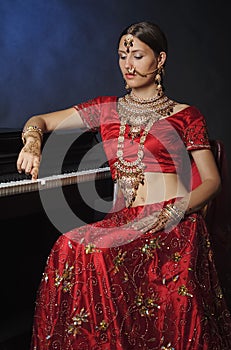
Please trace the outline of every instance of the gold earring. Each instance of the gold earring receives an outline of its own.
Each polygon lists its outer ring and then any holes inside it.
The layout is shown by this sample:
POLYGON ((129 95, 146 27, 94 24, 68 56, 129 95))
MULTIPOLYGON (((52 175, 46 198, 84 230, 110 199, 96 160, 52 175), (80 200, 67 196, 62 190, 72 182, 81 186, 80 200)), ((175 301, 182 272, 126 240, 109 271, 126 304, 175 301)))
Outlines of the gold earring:
POLYGON ((160 68, 159 67, 156 75, 155 78, 155 83, 157 86, 158 96, 161 96, 163 93, 163 88, 161 83, 162 79, 162 74, 163 76, 164 70, 162 66, 160 68))
POLYGON ((125 88, 128 92, 130 89, 130 87, 126 81, 124 79, 125 86, 125 88))

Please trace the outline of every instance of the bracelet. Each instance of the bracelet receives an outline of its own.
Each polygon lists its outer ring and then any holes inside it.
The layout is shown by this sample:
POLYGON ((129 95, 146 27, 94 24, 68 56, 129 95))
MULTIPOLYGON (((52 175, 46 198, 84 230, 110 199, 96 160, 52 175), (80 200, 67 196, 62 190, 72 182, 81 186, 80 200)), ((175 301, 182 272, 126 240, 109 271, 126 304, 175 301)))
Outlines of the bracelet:
POLYGON ((25 139, 26 134, 30 133, 31 132, 35 132, 39 134, 40 136, 40 140, 42 140, 43 136, 43 134, 42 129, 37 126, 29 126, 25 129, 23 129, 22 134, 22 139, 24 146, 26 142, 26 137, 25 139))
POLYGON ((171 204, 167 204, 165 207, 165 208, 170 215, 175 219, 177 220, 181 220, 184 217, 185 213, 185 212, 181 210, 176 206, 172 204, 171 206, 171 204))

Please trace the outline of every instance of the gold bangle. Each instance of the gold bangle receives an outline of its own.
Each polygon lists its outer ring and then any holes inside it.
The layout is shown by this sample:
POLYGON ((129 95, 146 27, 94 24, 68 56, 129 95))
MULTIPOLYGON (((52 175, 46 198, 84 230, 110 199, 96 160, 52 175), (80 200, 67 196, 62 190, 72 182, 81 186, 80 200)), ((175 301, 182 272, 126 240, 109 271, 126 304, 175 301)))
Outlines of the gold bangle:
POLYGON ((180 220, 184 217, 185 213, 176 206, 172 204, 167 204, 164 209, 166 209, 169 214, 175 219, 177 220, 180 219, 180 220))
POLYGON ((37 126, 30 126, 26 127, 24 130, 23 128, 22 135, 22 139, 24 146, 26 142, 26 137, 25 139, 26 134, 30 133, 31 132, 35 132, 39 134, 41 142, 43 138, 43 134, 42 129, 37 126))

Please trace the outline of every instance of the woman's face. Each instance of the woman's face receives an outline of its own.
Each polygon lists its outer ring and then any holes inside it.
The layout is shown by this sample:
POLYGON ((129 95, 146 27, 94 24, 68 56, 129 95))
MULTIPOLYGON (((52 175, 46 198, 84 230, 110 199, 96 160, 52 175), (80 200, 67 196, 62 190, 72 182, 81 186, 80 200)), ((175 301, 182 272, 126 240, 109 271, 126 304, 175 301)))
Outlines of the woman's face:
POLYGON ((152 72, 160 66, 160 61, 155 55, 152 49, 146 44, 134 36, 124 35, 121 39, 119 45, 118 51, 119 57, 119 64, 123 77, 130 88, 139 88, 146 87, 150 85, 154 86, 153 85, 156 72, 152 74, 148 74, 147 76, 141 76, 139 73, 143 75, 152 72), (125 40, 128 38, 129 40, 125 40))

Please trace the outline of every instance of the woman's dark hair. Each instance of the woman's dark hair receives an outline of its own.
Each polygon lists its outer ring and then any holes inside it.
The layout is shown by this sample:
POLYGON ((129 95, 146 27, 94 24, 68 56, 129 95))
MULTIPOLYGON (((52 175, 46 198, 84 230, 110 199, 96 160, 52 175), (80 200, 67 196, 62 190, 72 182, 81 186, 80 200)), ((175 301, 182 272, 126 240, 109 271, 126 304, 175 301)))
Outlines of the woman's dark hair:
POLYGON ((133 24, 132 24, 125 29, 121 34, 119 38, 119 42, 120 41, 122 36, 127 34, 131 34, 133 35, 146 44, 153 50, 156 55, 159 55, 160 52, 163 51, 167 53, 168 49, 168 47, 167 40, 165 35, 162 31, 159 26, 153 23, 148 21, 143 21, 145 22, 141 22, 133 24))

